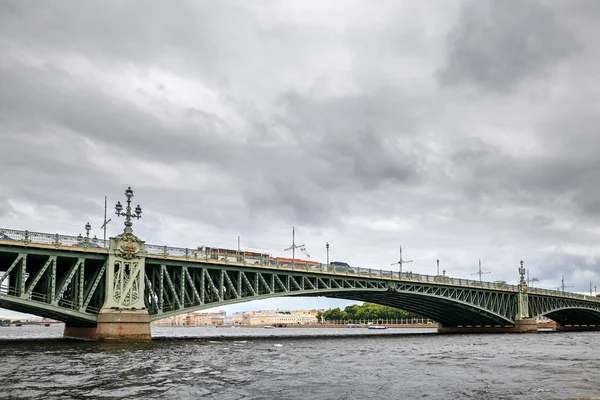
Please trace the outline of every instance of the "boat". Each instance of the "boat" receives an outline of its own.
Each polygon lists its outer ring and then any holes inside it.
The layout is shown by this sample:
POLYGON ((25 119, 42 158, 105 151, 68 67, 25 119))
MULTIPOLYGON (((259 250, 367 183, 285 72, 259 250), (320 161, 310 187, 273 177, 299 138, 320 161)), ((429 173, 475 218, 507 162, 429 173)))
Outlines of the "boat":
POLYGON ((388 326, 374 325, 370 325, 369 324, 368 329, 377 330, 383 330, 388 329, 388 326))
POLYGON ((270 325, 266 325, 265 324, 264 329, 273 329, 274 327, 270 325))

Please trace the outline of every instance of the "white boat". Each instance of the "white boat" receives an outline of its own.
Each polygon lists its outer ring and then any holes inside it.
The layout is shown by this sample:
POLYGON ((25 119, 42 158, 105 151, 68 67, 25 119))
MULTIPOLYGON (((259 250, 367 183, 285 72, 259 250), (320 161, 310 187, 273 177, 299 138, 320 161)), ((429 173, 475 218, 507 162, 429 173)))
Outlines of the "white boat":
POLYGON ((266 325, 265 324, 264 329, 273 329, 274 327, 270 325, 266 325))
POLYGON ((377 330, 383 330, 388 329, 388 326, 373 325, 369 325, 368 328, 368 329, 377 330))

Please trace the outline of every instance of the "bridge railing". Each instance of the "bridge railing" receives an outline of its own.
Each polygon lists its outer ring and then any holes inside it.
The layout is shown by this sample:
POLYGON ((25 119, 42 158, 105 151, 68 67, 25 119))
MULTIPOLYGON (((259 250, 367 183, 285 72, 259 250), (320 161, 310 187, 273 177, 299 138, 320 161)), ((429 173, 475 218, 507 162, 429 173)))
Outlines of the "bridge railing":
POLYGON ((44 233, 26 230, 24 231, 10 229, 0 228, 0 240, 21 242, 27 244, 31 243, 55 246, 56 247, 62 246, 73 247, 103 248, 108 248, 109 242, 108 240, 98 239, 96 237, 87 239, 81 235, 77 236, 62 235, 57 233, 56 234, 44 233))
POLYGON ((551 295, 556 296, 567 297, 591 301, 600 302, 600 297, 568 292, 557 290, 538 288, 534 288, 528 287, 528 293, 530 294, 551 295))

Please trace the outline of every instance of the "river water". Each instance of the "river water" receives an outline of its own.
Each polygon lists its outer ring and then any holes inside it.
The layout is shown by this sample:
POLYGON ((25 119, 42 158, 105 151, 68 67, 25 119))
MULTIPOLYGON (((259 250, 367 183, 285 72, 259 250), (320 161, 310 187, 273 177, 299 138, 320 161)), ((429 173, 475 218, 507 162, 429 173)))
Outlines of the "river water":
POLYGON ((167 328, 153 327, 154 342, 146 344, 112 344, 61 340, 62 327, 24 326, 20 327, 0 327, 0 399, 44 398, 49 399, 135 399, 158 398, 185 399, 421 399, 600 399, 600 332, 569 333, 441 335, 426 329, 390 329, 383 331, 344 328, 336 329, 167 328))

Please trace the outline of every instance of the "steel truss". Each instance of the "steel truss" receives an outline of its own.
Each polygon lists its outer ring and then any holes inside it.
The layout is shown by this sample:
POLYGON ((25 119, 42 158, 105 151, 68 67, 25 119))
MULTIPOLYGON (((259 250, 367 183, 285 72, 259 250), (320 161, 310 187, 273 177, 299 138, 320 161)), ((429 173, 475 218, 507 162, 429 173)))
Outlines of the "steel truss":
POLYGON ((55 250, 41 250, 33 248, 18 248, 0 252, 0 307, 68 322, 75 322, 81 324, 95 324, 97 315, 104 301, 104 275, 106 268, 106 256, 82 253, 71 249, 67 251, 55 250))
POLYGON ((512 323, 516 314, 516 293, 503 291, 494 291, 460 287, 440 286, 406 283, 397 283, 396 290, 401 293, 413 293, 441 299, 450 300, 474 311, 479 313, 486 314, 500 318, 497 322, 512 323))
POLYGON ((600 303, 594 301, 590 301, 568 298, 563 298, 555 296, 542 296, 529 294, 529 312, 531 317, 546 316, 552 319, 561 325, 596 325, 600 326, 600 303))
POLYGON ((147 258, 146 263, 146 304, 151 316, 151 320, 156 320, 206 308, 271 297, 294 296, 324 296, 333 291, 363 291, 367 290, 383 291, 387 290, 387 282, 382 280, 344 276, 335 276, 314 274, 298 271, 240 267, 232 265, 220 265, 189 263, 173 263, 147 258))

